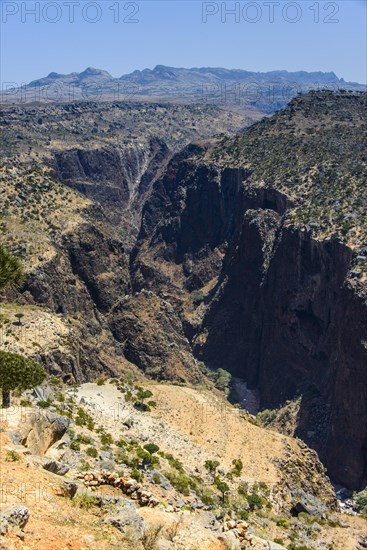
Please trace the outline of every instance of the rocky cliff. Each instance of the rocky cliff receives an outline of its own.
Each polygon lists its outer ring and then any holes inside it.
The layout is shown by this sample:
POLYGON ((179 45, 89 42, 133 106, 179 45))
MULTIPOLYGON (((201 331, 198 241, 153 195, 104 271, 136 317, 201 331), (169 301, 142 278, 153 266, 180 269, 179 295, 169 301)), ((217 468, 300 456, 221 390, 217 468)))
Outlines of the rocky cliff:
POLYGON ((259 188, 254 184, 251 167, 217 167, 214 163, 202 162, 205 153, 191 148, 171 161, 165 176, 155 185, 152 197, 145 205, 140 235, 133 255, 132 274, 133 288, 148 287, 171 301, 180 313, 195 355, 210 368, 226 368, 259 391, 262 408, 278 408, 287 401, 302 396, 296 433, 319 452, 333 479, 355 489, 367 481, 367 345, 367 305, 363 271, 355 270, 356 262, 363 263, 363 242, 353 247, 336 233, 329 238, 321 238, 306 224, 289 222, 289 213, 294 207, 293 197, 261 182, 259 188))

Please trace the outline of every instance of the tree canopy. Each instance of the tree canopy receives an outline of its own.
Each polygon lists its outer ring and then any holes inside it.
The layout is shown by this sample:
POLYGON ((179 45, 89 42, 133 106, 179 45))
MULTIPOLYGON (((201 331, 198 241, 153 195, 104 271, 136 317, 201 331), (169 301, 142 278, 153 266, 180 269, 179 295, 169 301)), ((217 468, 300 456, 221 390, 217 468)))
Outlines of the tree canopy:
POLYGON ((46 376, 46 373, 42 366, 30 359, 15 353, 0 351, 0 385, 2 392, 3 402, 3 406, 9 406, 10 402, 10 392, 16 389, 23 390, 34 387, 42 383, 46 376))

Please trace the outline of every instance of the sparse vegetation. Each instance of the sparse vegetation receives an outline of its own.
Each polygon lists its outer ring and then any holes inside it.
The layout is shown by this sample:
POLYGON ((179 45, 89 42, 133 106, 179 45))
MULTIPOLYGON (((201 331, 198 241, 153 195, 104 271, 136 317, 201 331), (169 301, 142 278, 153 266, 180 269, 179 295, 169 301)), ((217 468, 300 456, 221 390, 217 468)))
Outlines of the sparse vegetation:
POLYGON ((7 451, 5 460, 8 462, 16 462, 20 460, 20 455, 14 450, 11 450, 7 451))

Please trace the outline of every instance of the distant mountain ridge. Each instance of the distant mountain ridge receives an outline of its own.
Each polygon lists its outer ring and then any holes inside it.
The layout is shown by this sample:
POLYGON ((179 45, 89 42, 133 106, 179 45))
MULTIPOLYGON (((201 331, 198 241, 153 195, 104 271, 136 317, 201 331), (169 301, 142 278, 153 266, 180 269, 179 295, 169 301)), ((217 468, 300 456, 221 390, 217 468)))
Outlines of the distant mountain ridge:
POLYGON ((345 88, 355 91, 365 91, 365 86, 357 83, 349 83, 332 72, 316 72, 276 70, 268 72, 256 72, 239 69, 229 69, 217 67, 180 68, 158 65, 152 69, 137 70, 116 78, 104 70, 89 67, 80 73, 74 72, 67 74, 52 72, 47 76, 33 81, 26 85, 8 90, 3 92, 1 101, 5 103, 54 102, 67 102, 84 100, 111 101, 142 101, 188 103, 211 103, 226 108, 244 110, 260 115, 270 114, 283 107, 299 92, 327 88, 333 90, 345 88))

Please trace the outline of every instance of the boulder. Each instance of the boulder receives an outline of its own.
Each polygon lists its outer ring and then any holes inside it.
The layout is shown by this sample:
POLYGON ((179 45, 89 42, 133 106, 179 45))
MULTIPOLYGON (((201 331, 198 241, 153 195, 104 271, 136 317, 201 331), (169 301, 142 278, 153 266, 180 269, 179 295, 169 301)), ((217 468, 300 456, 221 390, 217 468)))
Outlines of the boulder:
POLYGON ((0 512, 0 531, 1 535, 5 535, 8 531, 19 530, 23 529, 28 521, 30 514, 29 510, 27 507, 20 505, 15 505, 0 512))
POLYGON ((133 530, 141 537, 144 533, 146 529, 146 524, 144 520, 137 512, 136 508, 135 503, 129 500, 120 498, 116 504, 118 508, 118 512, 115 514, 104 518, 104 522, 112 525, 123 533, 133 530))
POLYGON ((302 490, 296 490, 292 492, 292 503, 293 505, 291 511, 292 515, 297 515, 302 512, 304 512, 317 517, 321 517, 326 513, 326 508, 324 504, 316 497, 307 493, 302 490))
POLYGON ((48 448, 63 437, 70 423, 69 417, 59 415, 47 410, 42 410, 30 414, 25 424, 20 428, 22 444, 31 450, 32 454, 44 455, 48 448))
POLYGON ((48 471, 61 476, 65 475, 69 470, 69 466, 58 461, 50 458, 44 457, 32 457, 31 462, 38 466, 43 468, 48 471))
POLYGON ((54 495, 61 496, 69 498, 73 498, 77 491, 79 486, 78 482, 66 479, 54 473, 48 472, 47 474, 50 480, 51 484, 51 490, 54 495))

